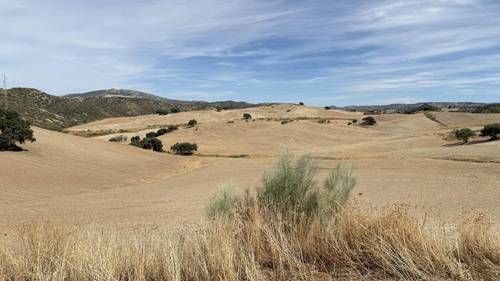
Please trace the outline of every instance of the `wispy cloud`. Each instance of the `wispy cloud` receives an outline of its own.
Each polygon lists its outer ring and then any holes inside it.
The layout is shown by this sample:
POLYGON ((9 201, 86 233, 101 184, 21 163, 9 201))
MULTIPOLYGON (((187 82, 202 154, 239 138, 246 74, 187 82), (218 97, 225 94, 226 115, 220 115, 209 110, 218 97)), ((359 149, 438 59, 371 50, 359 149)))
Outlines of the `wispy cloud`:
POLYGON ((95 0, 79 1, 48 0, 44 1, 20 1, 0 0, 0 20, 3 26, 0 30, 0 71, 8 73, 9 85, 35 87, 57 94, 113 87, 134 88, 173 98, 204 99, 232 98, 253 101, 303 101, 318 104, 354 104, 379 103, 383 101, 460 100, 500 101, 498 89, 500 75, 500 2, 492 0, 472 0, 330 1, 326 0, 304 1, 269 0, 265 1, 180 0, 164 1, 99 1, 95 0))

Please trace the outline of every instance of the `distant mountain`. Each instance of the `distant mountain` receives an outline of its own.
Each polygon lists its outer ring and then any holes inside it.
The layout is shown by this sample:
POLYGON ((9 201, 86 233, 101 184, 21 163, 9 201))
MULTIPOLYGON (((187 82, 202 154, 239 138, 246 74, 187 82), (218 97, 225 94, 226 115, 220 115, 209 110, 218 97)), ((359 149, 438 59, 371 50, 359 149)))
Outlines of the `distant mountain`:
MULTIPOLYGON (((174 108, 187 111, 219 107, 227 109, 250 107, 257 105, 243 102, 225 101, 219 102, 185 101, 171 100, 140 92, 128 90, 106 90, 63 96, 54 96, 32 88, 13 88, 7 90, 7 98, 8 108, 18 112, 35 126, 53 130, 61 130, 65 128, 110 117, 122 117, 155 114, 157 110, 161 109, 169 111, 174 108)), ((4 98, 0 96, 0 107, 4 109, 4 98)))
POLYGON ((360 112, 373 111, 387 112, 406 113, 410 113, 414 111, 419 108, 429 107, 444 108, 453 108, 462 111, 467 111, 467 109, 482 107, 489 104, 484 103, 464 102, 421 102, 423 103, 405 104, 398 104, 378 105, 356 106, 348 106, 342 107, 330 106, 330 108, 335 109, 339 109, 349 111, 356 111, 360 112))

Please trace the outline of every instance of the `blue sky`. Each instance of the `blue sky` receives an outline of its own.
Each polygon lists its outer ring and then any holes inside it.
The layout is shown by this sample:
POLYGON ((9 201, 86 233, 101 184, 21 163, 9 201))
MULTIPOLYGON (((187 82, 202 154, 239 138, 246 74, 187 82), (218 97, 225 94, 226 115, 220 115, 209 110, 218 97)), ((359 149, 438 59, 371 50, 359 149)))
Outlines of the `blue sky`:
POLYGON ((0 0, 0 71, 7 74, 9 87, 19 86, 34 87, 56 95, 108 88, 125 88, 146 91, 165 97, 192 100, 243 100, 253 102, 304 102, 317 105, 383 104, 396 102, 439 101, 475 101, 500 102, 500 1, 458 0, 351 1, 347 0, 310 1, 254 0, 249 1, 211 0, 170 1, 148 0, 137 1, 57 0, 32 1, 14 0, 0 0))

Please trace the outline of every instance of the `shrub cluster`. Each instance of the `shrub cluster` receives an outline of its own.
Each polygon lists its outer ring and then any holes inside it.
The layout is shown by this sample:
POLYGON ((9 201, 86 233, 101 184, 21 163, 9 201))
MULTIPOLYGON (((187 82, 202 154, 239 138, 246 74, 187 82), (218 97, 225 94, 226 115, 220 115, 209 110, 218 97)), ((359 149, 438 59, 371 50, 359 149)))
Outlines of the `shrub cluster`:
POLYGON ((22 118, 17 112, 10 111, 0 110, 0 151, 21 151, 22 149, 15 144, 18 143, 22 144, 28 141, 33 142, 37 139, 34 138, 32 129, 30 127, 30 123, 22 118))
POLYGON ((464 129, 460 129, 454 130, 451 132, 449 137, 452 139, 455 139, 462 140, 464 144, 467 143, 468 143, 469 139, 475 136, 476 135, 475 132, 468 128, 462 128, 464 129))
POLYGON ((168 115, 169 111, 166 109, 158 109, 156 112, 157 114, 162 115, 168 115))
POLYGON ((198 147, 196 143, 189 143, 186 142, 182 143, 177 143, 171 146, 170 148, 175 154, 180 155, 192 155, 196 150, 197 152, 198 147))
POLYGON ((483 127, 483 128, 481 131, 481 136, 486 137, 490 137, 490 140, 497 140, 500 133, 500 123, 492 123, 494 124, 489 124, 483 127))
POLYGON ((252 117, 250 113, 244 113, 243 115, 243 119, 248 121, 248 120, 252 119, 252 117))
POLYGON ((130 145, 136 146, 145 149, 151 149, 154 151, 159 152, 163 152, 163 145, 161 141, 155 137, 146 137, 141 140, 140 136, 135 136, 131 138, 131 142, 130 145))
POLYGON ((360 125, 365 126, 370 126, 376 124, 376 121, 374 117, 370 116, 363 118, 361 123, 360 121, 360 125))

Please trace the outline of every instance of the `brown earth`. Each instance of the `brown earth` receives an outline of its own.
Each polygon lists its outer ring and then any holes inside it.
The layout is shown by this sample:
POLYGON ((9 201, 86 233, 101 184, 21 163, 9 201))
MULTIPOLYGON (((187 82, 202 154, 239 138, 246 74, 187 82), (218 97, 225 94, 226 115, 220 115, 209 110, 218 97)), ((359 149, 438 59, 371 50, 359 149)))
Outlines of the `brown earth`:
POLYGON ((432 217, 439 215, 452 222, 458 220, 464 212, 475 210, 490 214, 496 222, 500 222, 500 142, 483 142, 479 137, 466 146, 448 142, 442 139, 453 127, 478 127, 488 123, 500 122, 500 114, 433 113, 440 123, 429 119, 424 114, 406 115, 376 115, 378 123, 373 127, 347 126, 349 120, 362 118, 362 114, 291 105, 277 105, 239 110, 186 112, 164 116, 153 115, 124 118, 113 118, 70 128, 71 133, 106 130, 128 130, 126 136, 141 135, 153 130, 147 128, 176 124, 184 124, 191 119, 199 120, 195 128, 181 126, 179 130, 160 137, 166 148, 177 142, 196 142, 199 146, 198 154, 188 157, 147 151, 121 143, 112 143, 107 141, 113 134, 91 138, 84 138, 35 128, 36 143, 24 145, 28 151, 18 153, 0 152, 0 224, 13 223, 41 219, 74 223, 89 222, 123 226, 135 226, 163 224, 176 226, 200 221, 209 196, 220 187, 226 185, 239 189, 252 188, 258 184, 263 172, 279 154, 288 151, 298 154, 309 154, 316 158, 323 172, 333 168, 339 163, 351 165, 359 180, 353 198, 364 206, 380 207, 389 204, 407 204, 422 214, 432 217), (241 119, 244 112, 250 113, 256 120, 247 122, 241 119), (293 121, 285 125, 279 121, 286 118, 293 121), (328 123, 318 123, 319 119, 328 119, 328 123))

